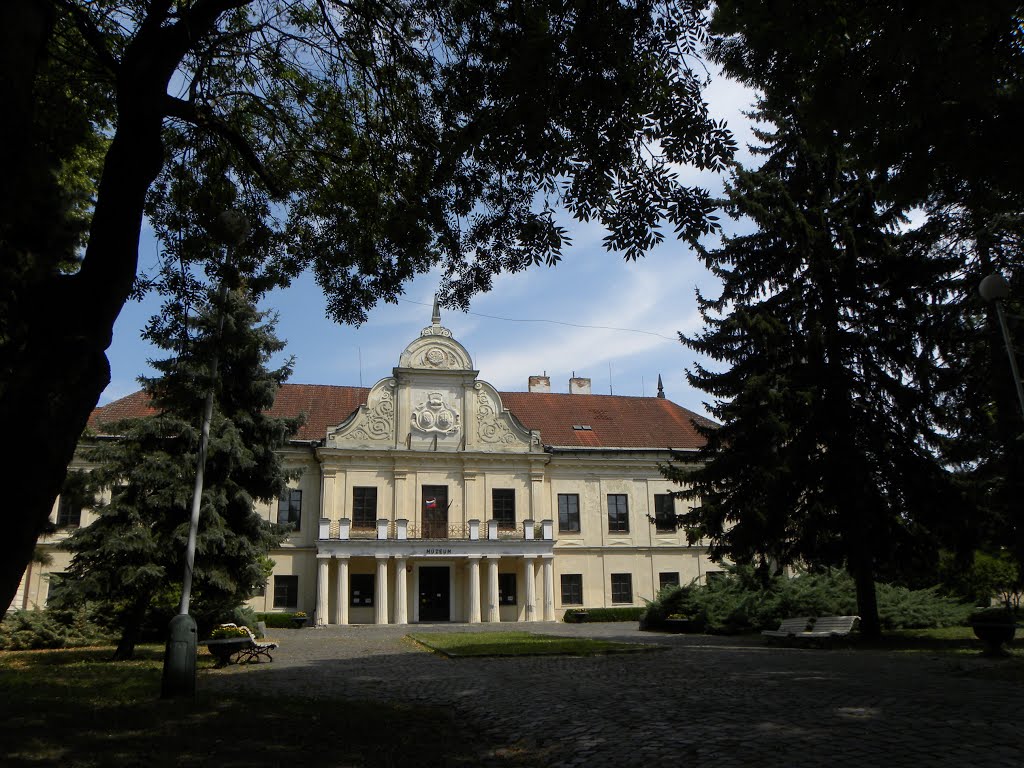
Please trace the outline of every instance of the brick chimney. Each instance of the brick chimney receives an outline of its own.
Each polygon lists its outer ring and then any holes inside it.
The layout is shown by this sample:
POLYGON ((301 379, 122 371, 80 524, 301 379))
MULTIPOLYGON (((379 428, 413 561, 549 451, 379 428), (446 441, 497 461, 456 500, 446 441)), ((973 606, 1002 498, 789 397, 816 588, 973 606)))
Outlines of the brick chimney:
POLYGON ((570 394, 591 394, 591 378, 574 377, 569 379, 569 390, 570 394))
POLYGON ((541 375, 539 376, 530 376, 528 382, 528 391, 532 393, 551 393, 550 377, 546 375, 541 375))

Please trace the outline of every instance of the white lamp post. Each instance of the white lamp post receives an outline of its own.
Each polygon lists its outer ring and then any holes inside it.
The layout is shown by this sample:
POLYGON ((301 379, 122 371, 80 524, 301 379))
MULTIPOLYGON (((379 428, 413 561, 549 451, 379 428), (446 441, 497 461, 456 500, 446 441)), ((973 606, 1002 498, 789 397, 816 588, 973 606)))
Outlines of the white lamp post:
POLYGON ((1010 290, 1009 283, 1001 273, 993 273, 984 278, 979 285, 979 292, 983 299, 994 303, 1009 359, 1012 374, 1022 414, 1024 417, 1024 387, 1018 367, 1015 353, 1005 316, 1002 302, 1009 294, 1010 290))
MULTIPOLYGON (((195 550, 204 480, 205 465, 213 407, 215 382, 218 368, 218 358, 215 352, 210 367, 210 387, 205 400, 192 503, 189 532, 186 549, 186 560, 179 614, 171 620, 165 652, 162 683, 162 698, 192 697, 195 693, 197 641, 196 623, 189 613, 195 550)), ((229 246, 239 246, 248 236, 249 224, 244 215, 235 211, 225 211, 218 216, 213 234, 229 246)), ((223 303, 226 297, 226 286, 222 277, 220 294, 221 308, 218 324, 218 335, 222 329, 224 320, 223 303)))

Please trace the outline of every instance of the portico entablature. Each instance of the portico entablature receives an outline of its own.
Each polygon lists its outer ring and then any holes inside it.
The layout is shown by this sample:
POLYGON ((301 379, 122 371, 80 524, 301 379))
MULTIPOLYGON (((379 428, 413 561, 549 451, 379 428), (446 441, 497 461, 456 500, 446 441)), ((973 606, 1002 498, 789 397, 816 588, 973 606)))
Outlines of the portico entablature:
POLYGON ((414 539, 401 540, 391 539, 322 539, 317 542, 317 557, 384 557, 430 559, 455 559, 475 557, 491 558, 551 556, 553 551, 553 541, 541 539, 526 540, 520 539, 475 540, 461 539, 436 540, 414 539))

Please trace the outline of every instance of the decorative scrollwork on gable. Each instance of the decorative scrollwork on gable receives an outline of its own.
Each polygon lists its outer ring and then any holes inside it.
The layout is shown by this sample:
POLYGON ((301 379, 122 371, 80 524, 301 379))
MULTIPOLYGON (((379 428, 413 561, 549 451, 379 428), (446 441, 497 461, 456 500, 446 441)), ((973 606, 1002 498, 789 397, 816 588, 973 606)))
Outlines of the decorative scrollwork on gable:
POLYGON ((502 418, 496 403, 479 383, 476 383, 477 401, 476 416, 479 438, 482 442, 492 444, 511 444, 517 441, 516 437, 502 418))
POLYGON ((395 414, 396 410, 394 389, 397 384, 393 378, 375 387, 368 398, 368 404, 360 408, 349 422, 339 427, 329 438, 329 442, 335 443, 340 440, 371 441, 371 442, 392 440, 395 432, 395 414))
POLYGON ((454 406, 445 403, 443 394, 439 392, 432 392, 427 395, 426 399, 413 409, 411 421, 413 426, 422 432, 449 435, 457 433, 460 428, 460 415, 454 406))

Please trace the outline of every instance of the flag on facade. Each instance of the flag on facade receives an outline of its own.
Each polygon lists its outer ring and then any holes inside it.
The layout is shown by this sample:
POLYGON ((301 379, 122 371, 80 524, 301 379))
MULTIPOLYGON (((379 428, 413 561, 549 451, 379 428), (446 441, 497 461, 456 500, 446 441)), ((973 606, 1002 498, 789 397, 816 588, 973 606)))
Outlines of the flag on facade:
POLYGON ((436 508, 437 504, 435 498, 429 498, 425 500, 425 508, 430 509, 436 508))

